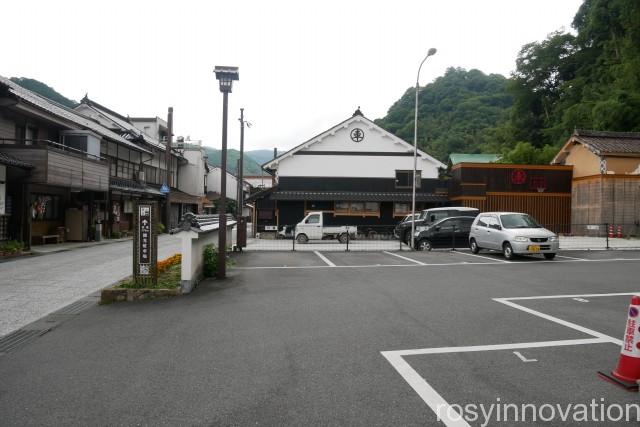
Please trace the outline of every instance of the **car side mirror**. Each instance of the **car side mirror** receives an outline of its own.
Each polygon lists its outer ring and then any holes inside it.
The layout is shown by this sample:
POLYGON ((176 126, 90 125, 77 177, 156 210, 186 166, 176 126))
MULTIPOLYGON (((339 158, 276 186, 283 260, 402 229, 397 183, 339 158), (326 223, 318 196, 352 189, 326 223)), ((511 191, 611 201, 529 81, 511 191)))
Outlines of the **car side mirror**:
POLYGON ((502 229, 501 225, 497 224, 492 224, 491 227, 497 230, 501 230, 502 229))

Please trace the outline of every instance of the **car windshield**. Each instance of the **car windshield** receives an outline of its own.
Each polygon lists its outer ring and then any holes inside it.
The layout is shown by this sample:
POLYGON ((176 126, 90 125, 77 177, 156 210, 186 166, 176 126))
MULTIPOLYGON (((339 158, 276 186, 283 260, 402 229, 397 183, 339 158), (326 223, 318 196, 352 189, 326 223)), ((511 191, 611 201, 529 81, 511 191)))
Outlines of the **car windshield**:
POLYGON ((528 215, 524 214, 508 214, 500 216, 503 227, 508 229, 517 228, 542 228, 542 226, 536 222, 533 218, 528 215))

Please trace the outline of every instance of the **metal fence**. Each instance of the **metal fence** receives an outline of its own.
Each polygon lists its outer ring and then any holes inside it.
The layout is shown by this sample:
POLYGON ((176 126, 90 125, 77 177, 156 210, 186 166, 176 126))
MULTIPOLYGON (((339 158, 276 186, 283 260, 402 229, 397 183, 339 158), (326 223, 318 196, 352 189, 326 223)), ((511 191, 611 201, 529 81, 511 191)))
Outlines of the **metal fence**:
MULTIPOLYGON (((308 236, 308 239, 296 239, 295 226, 280 226, 278 231, 263 231, 247 239, 247 244, 244 250, 253 251, 402 251, 437 249, 468 249, 468 236, 453 229, 449 235, 445 233, 436 241, 420 244, 417 240, 415 249, 395 236, 393 232, 394 226, 368 226, 348 227, 338 233, 328 233, 324 235, 308 236)), ((560 250, 587 250, 640 249, 640 225, 636 223, 606 224, 564 224, 546 225, 545 227, 559 235, 560 250)))

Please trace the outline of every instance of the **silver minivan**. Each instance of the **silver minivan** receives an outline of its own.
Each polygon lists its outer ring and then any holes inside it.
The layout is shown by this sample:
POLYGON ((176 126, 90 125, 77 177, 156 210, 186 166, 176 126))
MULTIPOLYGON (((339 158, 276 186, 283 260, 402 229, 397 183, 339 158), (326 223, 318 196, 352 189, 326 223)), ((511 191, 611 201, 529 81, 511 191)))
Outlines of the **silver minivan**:
POLYGON ((550 260, 554 258, 559 248, 558 235, 543 227, 533 218, 526 213, 504 212, 485 212, 476 217, 469 235, 469 244, 472 252, 476 254, 482 249, 500 250, 509 261, 519 254, 543 254, 546 259, 550 260))

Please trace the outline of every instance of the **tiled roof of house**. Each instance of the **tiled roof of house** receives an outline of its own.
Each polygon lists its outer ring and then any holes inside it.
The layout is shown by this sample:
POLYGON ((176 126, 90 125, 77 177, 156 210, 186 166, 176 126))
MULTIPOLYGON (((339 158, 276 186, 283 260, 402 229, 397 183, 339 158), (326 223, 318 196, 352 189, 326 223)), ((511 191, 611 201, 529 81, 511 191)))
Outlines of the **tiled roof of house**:
POLYGON ((156 195, 165 195, 158 190, 138 182, 131 180, 123 178, 115 177, 110 177, 110 189, 120 191, 134 193, 156 195))
POLYGON ((8 88, 9 93, 15 96, 22 101, 47 112, 54 116, 72 123, 84 130, 90 130, 104 137, 133 149, 149 153, 149 151, 127 140, 116 133, 68 108, 24 88, 7 78, 0 76, 0 85, 8 88))
POLYGON ((598 131, 576 130, 572 138, 583 144, 593 152, 598 155, 615 154, 621 154, 640 155, 640 133, 626 132, 606 132, 598 131))
POLYGON ((19 167, 25 169, 30 169, 34 166, 30 164, 21 160, 16 157, 6 153, 0 152, 0 164, 11 166, 19 167))

